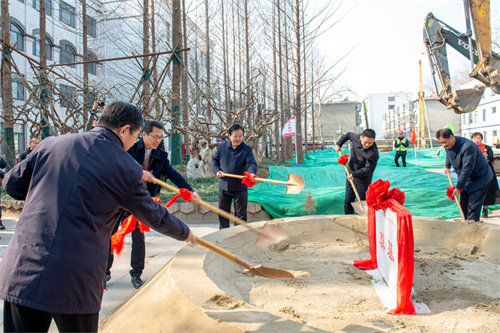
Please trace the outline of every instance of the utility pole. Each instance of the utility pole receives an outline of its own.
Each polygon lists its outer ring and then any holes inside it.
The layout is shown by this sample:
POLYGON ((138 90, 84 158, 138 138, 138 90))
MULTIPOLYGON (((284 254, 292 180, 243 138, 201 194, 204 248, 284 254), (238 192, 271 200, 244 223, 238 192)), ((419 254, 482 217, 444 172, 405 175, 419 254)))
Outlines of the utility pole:
MULTIPOLYGON (((87 122, 88 119, 88 111, 91 107, 89 104, 89 77, 88 64, 84 63, 83 68, 83 87, 84 109, 84 117, 87 122)), ((88 29, 87 10, 86 0, 82 0, 83 32, 83 52, 84 62, 85 62, 88 61, 88 40, 87 33, 88 29)), ((40 8, 42 5, 42 1, 44 4, 44 0, 40 0, 40 8)), ((40 13, 41 16, 41 10, 40 13)), ((93 65, 96 66, 96 64, 93 65)))
MULTIPOLYGON (((178 130, 181 126, 181 102, 180 97, 181 89, 181 74, 182 66, 181 64, 182 56, 180 52, 176 52, 173 59, 172 84, 172 124, 173 128, 178 130)), ((175 49, 180 49, 182 45, 181 7, 180 0, 172 0, 173 7, 172 14, 172 44, 175 49)), ((173 166, 182 164, 181 139, 181 133, 176 133, 171 136, 171 163, 173 166)))
MULTIPOLYGON (((12 85, 11 66, 10 62, 11 54, 11 49, 2 44, 3 48, 1 71, 2 104, 3 111, 4 125, 4 150, 7 166, 7 170, 11 169, 15 163, 15 157, 14 138, 13 127, 14 123, 13 118, 13 104, 12 85)), ((3 41, 10 41, 9 3, 9 0, 1 0, 1 28, 3 35, 3 41)))

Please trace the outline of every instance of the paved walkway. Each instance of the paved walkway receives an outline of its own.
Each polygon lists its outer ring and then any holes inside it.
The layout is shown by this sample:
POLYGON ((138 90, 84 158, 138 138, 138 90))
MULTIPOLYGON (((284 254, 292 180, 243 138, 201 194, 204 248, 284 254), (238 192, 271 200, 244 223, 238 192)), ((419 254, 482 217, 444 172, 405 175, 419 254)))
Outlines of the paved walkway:
MULTIPOLYGON (((133 293, 137 290, 132 285, 129 273, 130 267, 131 238, 128 234, 125 238, 125 245, 120 257, 115 257, 111 273, 111 279, 107 285, 108 290, 104 294, 100 316, 101 320, 110 314, 119 305, 133 293)), ((146 234, 146 258, 145 269, 143 273, 142 278, 145 282, 164 266, 182 247, 188 244, 163 235, 155 231, 152 231, 146 234)), ((17 221, 15 218, 4 218, 2 223, 6 226, 6 230, 0 230, 0 261, 14 232, 17 221)), ((194 224, 189 224, 195 235, 202 237, 218 230, 218 223, 206 224, 194 224)), ((0 332, 3 332, 3 301, 0 301, 0 332)), ((50 328, 50 332, 58 332, 54 322, 50 328)))

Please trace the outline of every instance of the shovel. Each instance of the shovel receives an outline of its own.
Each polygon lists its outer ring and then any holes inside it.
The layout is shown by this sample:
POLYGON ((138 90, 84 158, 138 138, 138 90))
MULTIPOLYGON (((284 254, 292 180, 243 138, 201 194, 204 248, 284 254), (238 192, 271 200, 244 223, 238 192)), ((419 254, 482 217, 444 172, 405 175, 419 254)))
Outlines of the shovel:
MULTIPOLYGON (((461 217, 461 222, 466 222, 464 214, 458 198, 458 197, 454 196, 456 197, 454 197, 460 213, 461 217)), ((450 186, 454 187, 451 177, 450 172, 446 171, 450 184, 450 186)), ((454 219, 452 220, 456 221, 459 219, 454 219)))
POLYGON ((220 248, 215 245, 196 236, 195 237, 197 243, 216 253, 225 257, 230 260, 247 268, 245 272, 264 277, 268 278, 279 279, 294 279, 295 277, 292 273, 288 271, 270 268, 264 267, 260 265, 254 266, 246 262, 235 255, 224 250, 225 249, 220 248))
MULTIPOLYGON (((368 211, 368 207, 367 206, 366 201, 361 201, 359 195, 359 194, 354 184, 352 179, 349 180, 354 191, 356 197, 358 201, 356 202, 351 202, 351 204, 355 211, 360 215, 367 215, 368 211)), ((347 176, 351 175, 350 174, 348 170, 346 165, 344 165, 344 166, 347 176)))
MULTIPOLYGON (((262 248, 267 248, 272 245, 277 244, 282 241, 288 240, 289 238, 288 234, 279 227, 275 225, 269 224, 265 224, 260 232, 256 229, 252 227, 244 221, 222 210, 207 203, 202 200, 199 200, 198 205, 203 206, 209 209, 226 218, 246 227, 247 228, 258 235, 255 245, 256 245, 262 248)), ((160 185, 166 188, 175 193, 179 193, 179 189, 176 188, 158 179, 154 178, 155 182, 160 185)))
MULTIPOLYGON (((287 182, 261 178, 254 178, 255 181, 273 183, 278 184, 287 185, 286 194, 296 194, 300 193, 303 189, 305 185, 303 178, 301 176, 293 174, 289 174, 287 182)), ((245 176, 224 173, 222 173, 224 177, 240 178, 241 180, 245 176)))

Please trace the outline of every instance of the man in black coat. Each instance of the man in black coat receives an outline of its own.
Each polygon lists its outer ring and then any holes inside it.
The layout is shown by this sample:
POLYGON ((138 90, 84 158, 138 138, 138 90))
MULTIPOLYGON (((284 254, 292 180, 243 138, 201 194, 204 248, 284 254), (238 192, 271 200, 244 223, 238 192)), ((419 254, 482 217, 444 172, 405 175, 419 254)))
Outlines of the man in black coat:
POLYGON ((194 243, 195 239, 189 227, 152 199, 144 184, 142 167, 126 152, 135 143, 143 122, 141 111, 129 103, 115 102, 109 105, 102 115, 97 127, 88 132, 47 138, 26 158, 25 162, 16 164, 5 176, 3 183, 5 191, 16 200, 26 200, 14 234, 0 264, 0 298, 4 300, 4 332, 47 332, 53 318, 60 331, 75 332, 96 332, 103 293, 106 263, 108 258, 111 234, 126 209, 143 223, 159 232, 179 240, 194 243))
MULTIPOLYGON (((245 221, 247 220, 248 187, 241 182, 239 178, 223 177, 223 173, 243 175, 246 170, 253 178, 257 172, 257 164, 251 147, 243 142, 244 132, 244 128, 239 124, 235 124, 230 127, 229 131, 230 140, 221 143, 216 151, 212 160, 212 169, 215 175, 220 178, 219 189, 219 208, 229 213, 231 209, 232 202, 234 199, 234 206, 235 216, 245 221)), ((220 229, 229 228, 229 220, 219 215, 220 229)))
POLYGON ((354 191, 349 180, 352 180, 357 190, 361 200, 365 200, 368 187, 371 183, 373 174, 379 158, 378 148, 375 142, 376 132, 371 129, 366 129, 360 134, 349 132, 342 136, 337 142, 335 149, 340 155, 342 145, 349 140, 352 144, 350 160, 349 159, 348 168, 351 174, 347 177, 346 184, 344 207, 344 211, 346 215, 350 214, 354 214, 354 210, 351 204, 356 198, 354 191))
MULTIPOLYGON (((153 177, 158 178, 165 177, 170 180, 179 188, 185 188, 193 192, 193 190, 184 178, 170 165, 167 152, 160 148, 159 145, 163 138, 164 125, 157 120, 149 120, 145 122, 140 138, 127 152, 142 166, 143 172, 143 180, 146 184, 148 191, 153 198, 160 192, 161 187, 153 182, 153 177)), ((138 223, 131 235, 132 239, 131 264, 132 269, 130 270, 131 280, 134 288, 138 289, 144 283, 141 278, 145 264, 145 254, 146 254, 144 233, 140 231, 138 223)), ((105 279, 110 280, 110 270, 113 260, 113 254, 111 252, 105 279)), ((192 198, 195 203, 201 198, 195 191, 192 198)))
POLYGON ((450 172, 452 165, 457 175, 457 183, 452 195, 457 198, 460 193, 460 204, 466 219, 476 221, 480 221, 481 208, 487 192, 488 186, 493 176, 492 172, 478 145, 466 138, 453 135, 453 132, 449 129, 442 129, 436 132, 436 137, 440 143, 446 150, 445 172, 450 172))

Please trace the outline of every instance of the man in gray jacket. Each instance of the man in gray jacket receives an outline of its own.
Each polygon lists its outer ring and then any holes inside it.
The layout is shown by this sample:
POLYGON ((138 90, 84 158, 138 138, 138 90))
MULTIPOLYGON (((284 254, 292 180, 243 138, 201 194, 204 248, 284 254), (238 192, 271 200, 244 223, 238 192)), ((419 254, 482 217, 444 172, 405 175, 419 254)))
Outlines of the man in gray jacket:
POLYGON ((172 215, 163 207, 153 201, 142 180, 143 172, 141 166, 126 152, 136 141, 143 122, 141 111, 129 103, 115 102, 108 106, 101 116, 97 127, 85 133, 46 138, 23 162, 16 165, 6 174, 3 182, 4 190, 16 200, 26 200, 14 234, 0 264, 0 298, 4 300, 4 332, 47 332, 53 318, 60 331, 79 332, 97 332, 98 319, 103 293, 103 287, 111 234, 125 209, 153 229, 178 240, 194 243, 195 239, 188 226, 172 215))

